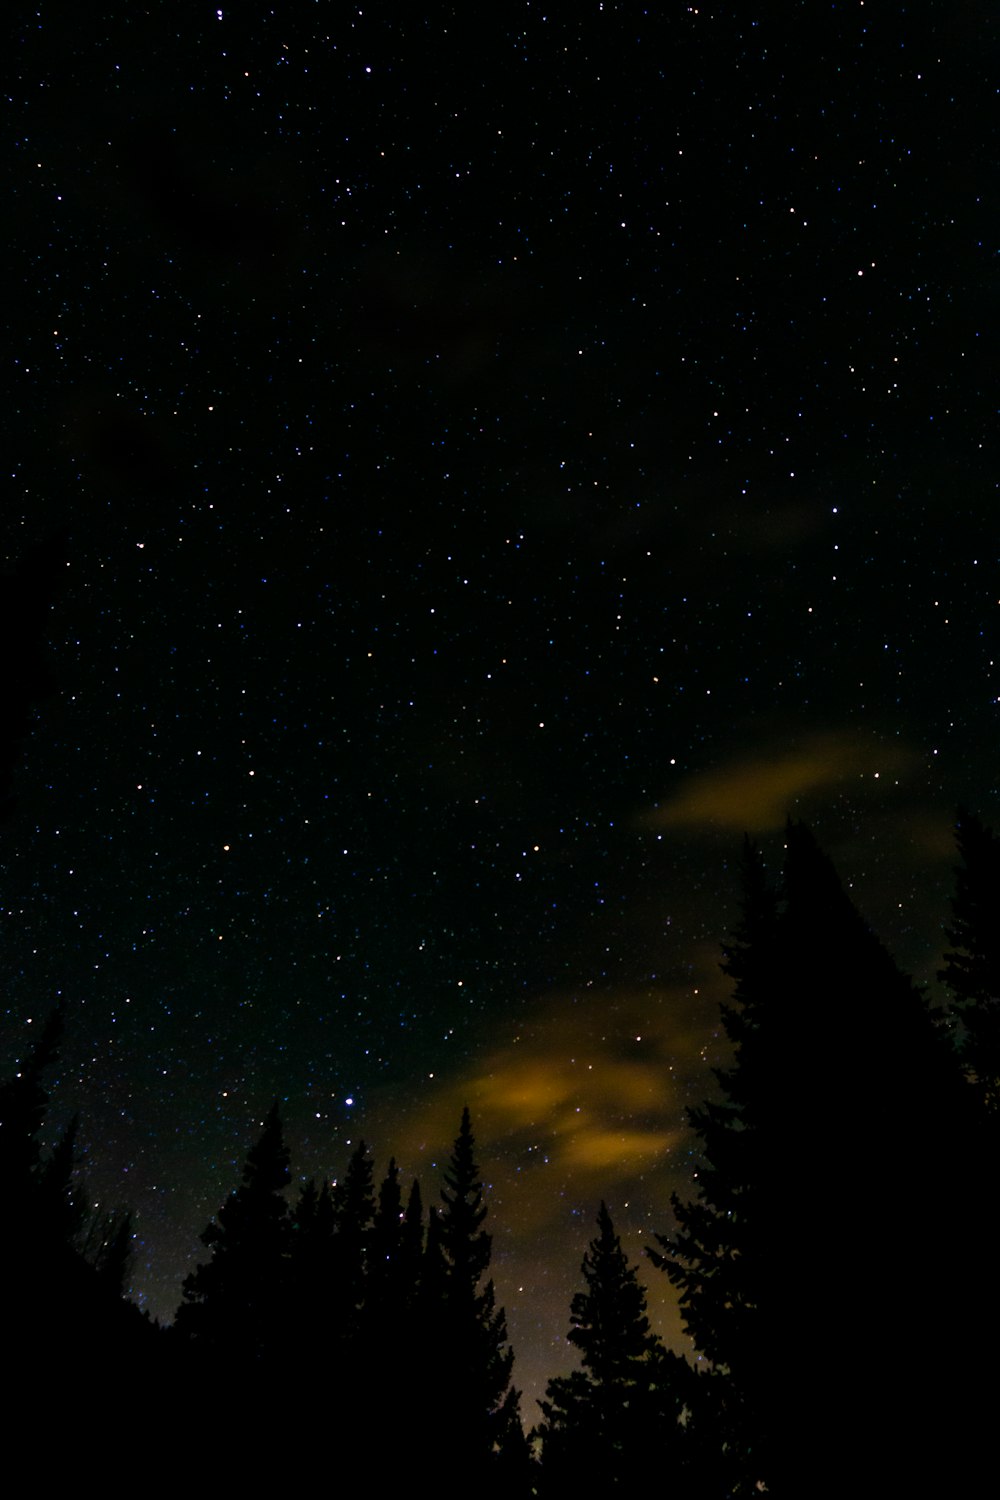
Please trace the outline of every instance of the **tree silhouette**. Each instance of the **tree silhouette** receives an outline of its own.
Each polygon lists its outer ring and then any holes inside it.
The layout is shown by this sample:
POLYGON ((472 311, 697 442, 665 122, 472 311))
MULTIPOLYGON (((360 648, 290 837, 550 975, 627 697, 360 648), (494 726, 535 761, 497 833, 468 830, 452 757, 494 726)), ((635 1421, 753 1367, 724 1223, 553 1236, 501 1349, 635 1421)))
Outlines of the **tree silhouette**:
POLYGON ((290 1217, 283 1193, 291 1178, 277 1102, 266 1115, 261 1136, 248 1154, 240 1186, 231 1194, 200 1238, 213 1254, 183 1281, 184 1301, 176 1316, 177 1333, 226 1361, 260 1363, 280 1346, 285 1308, 286 1262, 290 1244, 290 1217))
POLYGON ((38 1189, 42 1163, 42 1149, 38 1138, 48 1110, 49 1098, 44 1075, 56 1060, 65 1027, 65 1007, 59 1004, 50 1012, 25 1060, 12 1076, 0 1085, 0 1174, 8 1193, 15 1193, 26 1200, 38 1189))
POLYGON ((45 1343, 60 1348, 66 1340, 67 1284, 74 1275, 72 1238, 76 1225, 72 1204, 73 1126, 65 1133, 55 1151, 45 1156, 40 1140, 50 1101, 45 1075, 57 1059, 65 1021, 65 1011, 60 1005, 51 1012, 22 1063, 0 1086, 0 1189, 3 1195, 5 1229, 0 1238, 0 1267, 9 1302, 4 1340, 10 1364, 19 1369, 18 1381, 30 1382, 45 1343))
POLYGON ((956 838, 961 864, 956 873, 956 888, 952 903, 952 924, 945 932, 954 950, 945 954, 945 965, 938 975, 952 991, 963 1034, 961 1056, 974 1081, 983 1105, 992 1114, 1000 1114, 1000 838, 974 815, 962 809, 957 817, 956 838))
POLYGON ((534 1434, 540 1444, 543 1491, 548 1495, 603 1492, 642 1484, 658 1464, 670 1477, 670 1491, 679 1496, 683 1487, 683 1429, 680 1424, 685 1390, 693 1376, 683 1361, 668 1351, 649 1327, 645 1292, 621 1247, 606 1205, 602 1202, 598 1217, 598 1235, 591 1241, 581 1268, 586 1288, 572 1298, 569 1340, 580 1352, 582 1368, 549 1381, 545 1398, 540 1404, 544 1419, 534 1434))
POLYGON ((83 1254, 94 1267, 101 1282, 118 1296, 124 1295, 126 1281, 133 1259, 132 1243, 134 1236, 133 1216, 130 1210, 97 1212, 92 1217, 83 1247, 83 1254))
POLYGON ((994 1420, 990 1402, 995 1383, 995 1351, 1000 1338, 1000 1292, 995 1267, 994 1186, 1000 1141, 1000 838, 973 813, 960 809, 956 824, 956 842, 960 858, 947 937, 952 947, 939 974, 953 995, 952 1012, 958 1019, 959 1056, 974 1107, 974 1118, 966 1123, 963 1139, 956 1144, 952 1190, 948 1199, 949 1236, 958 1273, 949 1280, 949 1317, 966 1333, 959 1378, 948 1383, 952 1396, 951 1424, 973 1462, 988 1463, 994 1420))
POLYGON ((695 1426, 707 1403, 706 1425, 717 1434, 718 1459, 728 1467, 735 1483, 760 1440, 765 1421, 756 1404, 761 1393, 755 1385, 755 1357, 766 1341, 766 1265, 761 1253, 766 1242, 774 1123, 770 1116, 781 1087, 782 1049, 773 1044, 782 1022, 773 1022, 771 1012, 784 1004, 775 984, 779 966, 778 895, 767 880, 759 851, 746 839, 742 865, 743 899, 741 924, 724 951, 723 971, 734 981, 733 1004, 722 1006, 722 1023, 735 1055, 731 1067, 712 1069, 722 1095, 687 1111, 700 1144, 696 1195, 693 1200, 671 1199, 677 1230, 674 1236, 656 1236, 663 1250, 646 1252, 679 1289, 682 1315, 697 1349, 711 1361, 709 1400, 697 1405, 695 1426))
POLYGON ((399 1334, 415 1297, 421 1233, 419 1225, 419 1190, 415 1183, 410 1193, 417 1212, 416 1245, 412 1222, 403 1211, 398 1165, 392 1158, 380 1188, 371 1232, 366 1303, 367 1338, 386 1349, 393 1334, 399 1334))
POLYGON ((46 1121, 49 1098, 44 1076, 57 1060, 64 1023, 64 1009, 57 1007, 40 1030, 33 1047, 13 1076, 0 1084, 0 1192, 4 1206, 4 1232, 0 1239, 0 1267, 7 1296, 3 1342, 7 1424, 26 1451, 39 1451, 57 1435, 63 1448, 52 1456, 57 1466, 93 1435, 94 1428, 114 1418, 130 1430, 140 1405, 139 1389, 148 1392, 159 1350, 155 1330, 121 1294, 131 1242, 131 1216, 109 1215, 102 1234, 95 1219, 89 1241, 83 1234, 83 1199, 76 1178, 76 1119, 72 1120, 50 1152, 45 1153, 39 1139, 46 1121), (86 1371, 86 1379, 71 1383, 61 1372, 86 1371), (122 1389, 122 1372, 128 1368, 134 1382, 122 1389))
POLYGON ((411 1305, 415 1302, 419 1287, 420 1270, 423 1257, 424 1237, 422 1199, 419 1181, 414 1178, 408 1197, 400 1240, 399 1254, 403 1269, 401 1274, 408 1289, 408 1297, 411 1305))
POLYGON ((425 1290, 436 1299, 437 1307, 425 1299, 425 1311, 436 1312, 437 1328, 429 1330, 436 1343, 431 1354, 448 1421, 454 1458, 470 1486, 496 1490, 505 1463, 514 1469, 523 1454, 524 1440, 519 1414, 519 1394, 510 1386, 513 1352, 508 1348, 505 1315, 496 1305, 493 1280, 485 1279, 491 1259, 491 1237, 483 1227, 487 1214, 475 1151, 469 1109, 465 1108, 445 1179, 440 1212, 432 1216, 425 1255, 425 1290))
POLYGON ((722 1095, 690 1113, 701 1155, 693 1199, 673 1198, 676 1232, 662 1237, 656 1259, 678 1287, 686 1326, 713 1371, 699 1389, 710 1410, 697 1412, 692 1426, 717 1433, 723 1487, 738 1496, 775 1484, 783 1431, 814 1419, 815 1393, 789 1376, 789 1362, 822 1351, 826 1379, 850 1391, 860 1424, 881 1425, 911 1458, 913 1483, 944 1461, 940 1417, 946 1405, 921 1375, 930 1359, 939 1368, 958 1368, 963 1345, 953 1307, 939 1306, 928 1320, 913 1317, 928 1294, 927 1261, 910 1229, 916 1204, 949 1199, 961 1225, 969 1189, 961 1156, 968 1147, 968 1110, 954 1058, 918 992, 871 932, 843 890, 830 861, 803 825, 788 825, 782 889, 769 890, 757 852, 746 847, 742 925, 725 952, 724 969, 735 982, 733 1001, 723 1009, 723 1026, 733 1049, 733 1063, 715 1073, 722 1095), (855 1329, 868 1347, 892 1352, 898 1410, 910 1416, 892 1427, 875 1363, 854 1360, 846 1329, 855 1329), (859 1253, 850 1253, 844 1237, 848 1224, 858 1238, 859 1253))
POLYGON ((336 1212, 330 1183, 325 1179, 319 1189, 313 1178, 303 1185, 290 1215, 287 1272, 287 1298, 288 1316, 283 1341, 289 1402, 304 1430, 329 1418, 329 1411, 336 1401, 340 1367, 336 1349, 339 1325, 339 1302, 333 1276, 333 1241, 336 1230, 336 1212), (313 1371, 320 1360, 327 1378, 319 1382, 305 1373, 313 1371))
POLYGON ((79 1121, 74 1115, 51 1150, 45 1153, 40 1140, 50 1101, 44 1074, 56 1063, 65 1027, 65 1008, 58 1004, 49 1015, 20 1068, 0 1085, 0 1173, 9 1232, 0 1238, 4 1285, 23 1289, 14 1317, 35 1320, 42 1314, 42 1305, 57 1308, 60 1290, 77 1281, 78 1271, 66 1269, 75 1258, 86 1264, 80 1237, 86 1214, 76 1178, 76 1145, 79 1121))

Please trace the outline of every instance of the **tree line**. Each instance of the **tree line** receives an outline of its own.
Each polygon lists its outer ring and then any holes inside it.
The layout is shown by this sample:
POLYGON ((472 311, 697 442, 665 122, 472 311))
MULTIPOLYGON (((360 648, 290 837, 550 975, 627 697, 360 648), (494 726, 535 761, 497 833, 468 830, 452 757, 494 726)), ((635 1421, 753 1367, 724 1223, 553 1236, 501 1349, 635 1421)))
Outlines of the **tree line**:
POLYGON ((669 1351, 649 1326, 644 1289, 602 1202, 568 1319, 579 1366, 550 1380, 535 1425, 521 1410, 503 1309, 496 1305, 484 1190, 468 1108, 463 1113, 438 1201, 425 1208, 417 1180, 404 1187, 394 1159, 378 1184, 370 1151, 360 1142, 340 1179, 308 1182, 294 1194, 279 1108, 272 1106, 235 1187, 200 1237, 206 1254, 185 1280, 173 1326, 160 1329, 124 1298, 132 1231, 128 1214, 87 1219, 74 1170, 75 1122, 48 1152, 40 1144, 64 1013, 55 1010, 19 1070, 0 1089, 0 1186, 7 1209, 3 1272, 8 1305, 4 1350, 16 1397, 11 1428, 38 1446, 60 1431, 64 1456, 99 1435, 143 1456, 156 1432, 162 1468, 186 1472, 193 1452, 215 1482, 285 1485, 319 1453, 351 1482, 382 1487, 414 1480, 432 1460, 436 1489, 506 1496, 602 1495, 657 1480, 669 1495, 730 1497, 815 1489, 852 1444, 865 1449, 893 1492, 953 1493, 961 1471, 987 1462, 999 1317, 993 1227, 1000 1103, 1000 839, 971 813, 957 820, 959 864, 941 972, 950 1003, 936 1012, 864 922, 808 828, 789 823, 777 880, 751 843, 744 846, 742 921, 722 951, 733 992, 721 1015, 731 1054, 707 1100, 690 1111, 698 1163, 650 1257, 676 1287, 695 1362, 669 1351))

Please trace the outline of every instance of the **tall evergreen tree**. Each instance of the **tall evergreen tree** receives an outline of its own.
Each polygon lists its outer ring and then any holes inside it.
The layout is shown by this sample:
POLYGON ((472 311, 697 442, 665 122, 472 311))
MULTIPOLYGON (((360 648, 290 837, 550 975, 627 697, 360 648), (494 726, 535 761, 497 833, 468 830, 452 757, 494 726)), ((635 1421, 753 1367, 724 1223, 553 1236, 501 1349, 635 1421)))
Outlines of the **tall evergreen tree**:
POLYGON ((466 1106, 445 1179, 440 1212, 431 1218, 425 1262, 427 1286, 439 1282, 438 1337, 434 1360, 458 1471, 469 1485, 497 1489, 501 1464, 524 1445, 519 1413, 519 1394, 510 1385, 513 1351, 508 1348, 504 1309, 497 1309, 492 1279, 485 1279, 491 1259, 491 1237, 483 1227, 487 1214, 468 1110, 466 1106))
POLYGON ((50 1102, 45 1075, 57 1059, 65 1021, 64 1008, 57 1006, 34 1037, 34 1044, 12 1076, 0 1084, 0 1184, 4 1205, 4 1231, 0 1238, 0 1268, 9 1303, 4 1340, 9 1360, 22 1366, 16 1380, 31 1382, 38 1352, 46 1345, 62 1347, 66 1310, 64 1294, 71 1271, 73 1215, 69 1212, 73 1158, 72 1129, 64 1135, 57 1150, 46 1157, 40 1139, 50 1102))
POLYGON ((961 1056, 985 1108, 992 1114, 1000 1114, 1000 838, 976 816, 961 809, 956 823, 956 840, 961 863, 956 873, 956 888, 952 903, 952 925, 945 930, 953 950, 945 954, 945 965, 939 976, 951 989, 962 1032, 961 1056))
POLYGON ((0 1177, 6 1186, 6 1191, 24 1199, 23 1213, 27 1211, 27 1199, 37 1192, 42 1164, 42 1150, 39 1137, 48 1109, 49 1097, 44 1075, 57 1059, 65 1025, 65 1007, 60 1003, 50 1012, 25 1060, 12 1076, 0 1085, 0 1177))
POLYGON ((300 1188, 298 1198, 290 1214, 288 1273, 289 1303, 289 1343, 292 1362, 305 1362, 311 1358, 316 1346, 330 1346, 336 1337, 338 1301, 332 1274, 333 1256, 332 1245, 336 1230, 336 1212, 330 1183, 326 1179, 318 1189, 314 1178, 300 1188))
POLYGON ((738 1496, 776 1485, 785 1425, 811 1421, 809 1382, 790 1379, 789 1363, 823 1359, 827 1381, 851 1386, 860 1421, 886 1421, 874 1365, 851 1362, 844 1329, 891 1355, 907 1408, 928 1444, 913 1466, 915 1475, 943 1457, 933 1450, 934 1419, 927 1386, 911 1376, 931 1355, 943 1368, 958 1362, 962 1344, 949 1308, 916 1322, 913 1311, 927 1294, 927 1260, 910 1232, 915 1204, 964 1194, 958 1146, 965 1114, 957 1068, 920 995, 864 923, 808 829, 792 823, 787 830, 781 899, 767 889, 759 857, 750 849, 745 863, 743 923, 723 966, 735 983, 733 1002, 722 1013, 734 1061, 716 1074, 722 1096, 691 1113, 701 1155, 694 1199, 673 1201, 677 1233, 662 1238, 658 1260, 678 1287, 685 1320, 699 1350, 711 1360, 711 1426, 720 1436, 724 1491, 738 1496))
POLYGON ((402 1192, 399 1181, 399 1170, 395 1158, 391 1158, 386 1174, 379 1188, 372 1229, 371 1254, 373 1265, 391 1264, 396 1257, 403 1220, 402 1203, 402 1192))
POLYGON ((71 1122, 48 1154, 40 1142, 49 1103, 45 1074, 57 1060, 65 1018, 59 1006, 40 1030, 31 1051, 13 1077, 0 1084, 0 1189, 5 1209, 4 1232, 0 1237, 0 1270, 7 1296, 2 1343, 8 1425, 26 1451, 40 1451, 56 1434, 63 1449, 77 1453, 76 1444, 91 1440, 95 1425, 107 1421, 111 1410, 127 1430, 132 1427, 139 1408, 138 1384, 145 1390, 155 1370, 155 1330, 120 1293, 131 1234, 128 1215, 107 1225, 108 1233, 89 1244, 81 1233, 84 1215, 76 1168, 76 1119, 71 1122), (86 1372, 86 1381, 73 1383, 71 1376, 53 1381, 53 1372, 86 1372), (122 1389, 122 1370, 134 1372, 137 1383, 122 1389))
POLYGON ((365 1298, 370 1246, 375 1209, 373 1186, 373 1162, 365 1142, 361 1140, 352 1154, 342 1183, 338 1183, 333 1192, 336 1230, 332 1243, 333 1259, 331 1268, 337 1305, 338 1337, 344 1343, 357 1342, 365 1298))
POLYGON ((681 1311, 697 1350, 711 1362, 709 1400, 696 1403, 694 1422, 717 1433, 716 1471, 707 1476, 710 1486, 735 1485, 769 1424, 758 1404, 765 1398, 754 1363, 766 1340, 767 1217, 778 1124, 772 1117, 782 1095, 783 1049, 773 1042, 783 1023, 770 1015, 785 1005, 776 985, 779 962, 777 893, 767 880, 759 851, 746 839, 743 852, 743 904, 741 924, 724 951, 723 971, 734 981, 733 1003, 722 1007, 722 1024, 734 1052, 731 1066, 712 1070, 722 1094, 687 1112, 700 1144, 696 1196, 691 1200, 671 1199, 677 1230, 674 1236, 657 1236, 663 1252, 647 1251, 678 1288, 681 1311))
POLYGON ((77 1142, 79 1131, 79 1116, 75 1115, 69 1122, 46 1160, 39 1165, 38 1182, 40 1193, 40 1224, 45 1234, 55 1241, 75 1246, 84 1227, 86 1211, 76 1179, 77 1165, 77 1142))
POLYGON ((133 1258, 132 1242, 135 1235, 131 1210, 96 1212, 91 1220, 83 1248, 83 1254, 94 1268, 102 1284, 119 1296, 124 1294, 126 1280, 133 1258))
POLYGON ((265 1119, 261 1136, 248 1153, 241 1182, 200 1237, 212 1256, 183 1281, 184 1301, 175 1319, 178 1333, 216 1357, 244 1365, 263 1362, 280 1346, 285 1316, 286 1267, 290 1244, 290 1218, 284 1192, 290 1180, 289 1157, 284 1141, 277 1101, 265 1119))
POLYGON ((404 1279, 410 1289, 409 1298, 411 1304, 415 1301, 418 1291, 424 1241, 422 1198, 418 1179, 414 1179, 410 1188, 400 1241, 400 1255, 404 1268, 404 1279))
POLYGON ((428 1224, 420 1267, 419 1296, 424 1308, 427 1322, 438 1321, 447 1293, 447 1265, 443 1246, 441 1216, 439 1209, 431 1204, 428 1213, 428 1224))
MULTIPOLYGON (((422 1233, 419 1187, 414 1182, 404 1214, 398 1166, 392 1159, 380 1187, 370 1234, 364 1304, 357 1357, 353 1362, 355 1393, 363 1397, 355 1406, 354 1427, 373 1444, 380 1443, 388 1421, 392 1423, 398 1450, 392 1463, 383 1455, 381 1473, 388 1483, 390 1466, 395 1480, 406 1480, 413 1450, 426 1440, 427 1420, 433 1420, 426 1356, 422 1345, 418 1283, 421 1267, 422 1233), (372 1395, 377 1393, 378 1403, 373 1405, 372 1395)), ((424 1331, 433 1338, 432 1327, 424 1331)))
MULTIPOLYGON (((298 1199, 290 1215, 290 1257, 294 1264, 294 1280, 303 1290, 304 1306, 309 1306, 316 1300, 320 1284, 328 1281, 332 1241, 336 1231, 336 1212, 331 1185, 326 1178, 318 1189, 314 1178, 300 1187, 298 1199)), ((317 1308, 313 1304, 310 1316, 316 1318, 317 1308)))
POLYGON ((534 1434, 540 1444, 543 1493, 557 1496, 632 1489, 643 1484, 654 1470, 669 1476, 669 1492, 679 1497, 684 1491, 682 1415, 685 1391, 693 1377, 685 1363, 667 1350, 649 1327, 645 1292, 621 1247, 606 1205, 602 1202, 598 1218, 598 1234, 591 1242, 581 1268, 586 1288, 572 1298, 569 1340, 580 1352, 582 1368, 550 1381, 541 1408, 544 1420, 534 1434))
POLYGON ((990 1461, 988 1447, 994 1424, 995 1352, 1000 1340, 1000 1293, 995 1264, 995 1178, 1000 1145, 1000 838, 975 815, 961 809, 956 822, 956 842, 960 858, 947 937, 951 947, 939 976, 951 990, 962 1067, 974 1111, 956 1154, 955 1184, 949 1203, 949 1237, 958 1273, 951 1281, 950 1314, 967 1331, 959 1381, 955 1381, 953 1428, 963 1434, 963 1445, 974 1463, 977 1450, 984 1465, 990 1461))
POLYGON ((406 1309, 412 1302, 415 1289, 414 1267, 407 1255, 406 1220, 402 1208, 402 1194, 397 1163, 391 1158, 386 1175, 380 1186, 371 1232, 368 1277, 365 1298, 369 1336, 384 1341, 394 1330, 398 1333, 406 1309))
MULTIPOLYGON (((29 1328, 42 1314, 42 1298, 54 1317, 66 1316, 59 1308, 60 1292, 79 1284, 79 1270, 70 1262, 80 1260, 78 1239, 85 1215, 77 1178, 76 1143, 79 1119, 73 1117, 52 1149, 46 1153, 40 1140, 50 1104, 45 1076, 57 1060, 65 1025, 65 1007, 57 1004, 41 1028, 22 1065, 0 1085, 0 1176, 6 1211, 7 1233, 0 1237, 0 1265, 6 1286, 21 1289, 13 1321, 26 1320, 29 1328)), ((13 1336, 13 1326, 7 1326, 8 1339, 13 1336)))

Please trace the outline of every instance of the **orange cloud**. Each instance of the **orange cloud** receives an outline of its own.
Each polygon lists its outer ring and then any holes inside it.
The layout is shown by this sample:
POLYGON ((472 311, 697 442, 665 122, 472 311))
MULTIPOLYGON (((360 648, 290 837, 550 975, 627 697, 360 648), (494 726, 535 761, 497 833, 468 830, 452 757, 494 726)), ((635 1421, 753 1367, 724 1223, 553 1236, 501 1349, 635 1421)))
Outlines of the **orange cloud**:
POLYGON ((654 828, 708 826, 740 832, 759 832, 781 827, 800 799, 870 776, 874 782, 899 772, 913 759, 910 753, 898 746, 887 746, 846 733, 814 736, 799 748, 703 770, 687 780, 668 804, 658 807, 645 821, 654 828))
POLYGON ((397 1153, 411 1171, 418 1171, 421 1157, 446 1160, 464 1104, 469 1103, 481 1154, 499 1195, 517 1193, 523 1223, 541 1225, 558 1203, 553 1187, 572 1183, 573 1196, 596 1203, 619 1184, 662 1173, 687 1128, 685 1104, 690 1076, 706 1069, 701 1050, 707 1009, 714 1017, 714 1001, 687 987, 662 986, 640 993, 596 993, 549 996, 539 1000, 530 1020, 477 1058, 471 1072, 443 1081, 406 1125, 402 1142, 396 1130, 397 1153))
POLYGON ((586 1123, 583 1127, 577 1127, 569 1138, 562 1154, 567 1165, 590 1172, 606 1173, 613 1170, 636 1172, 659 1161, 676 1141, 677 1133, 652 1130, 614 1129, 586 1123))

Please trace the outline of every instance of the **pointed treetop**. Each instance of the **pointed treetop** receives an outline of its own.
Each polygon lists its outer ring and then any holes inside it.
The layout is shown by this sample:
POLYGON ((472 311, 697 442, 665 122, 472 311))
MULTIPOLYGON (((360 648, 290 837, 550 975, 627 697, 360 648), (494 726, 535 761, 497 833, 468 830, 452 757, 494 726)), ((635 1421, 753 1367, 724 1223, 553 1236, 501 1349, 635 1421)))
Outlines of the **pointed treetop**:
POLYGON ((646 1310, 646 1294, 622 1249, 606 1204, 602 1201, 598 1216, 598 1234, 590 1243, 582 1265, 586 1290, 575 1295, 572 1303, 570 1340, 581 1352, 582 1363, 598 1384, 608 1384, 628 1378, 629 1365, 646 1356, 657 1340, 651 1333, 646 1310))
POLYGON ((475 1146, 469 1109, 465 1106, 449 1166, 444 1175, 446 1185, 441 1194, 444 1207, 440 1214, 440 1237, 454 1277, 466 1283, 470 1290, 474 1290, 490 1262, 492 1238, 482 1227, 487 1215, 487 1209, 483 1199, 483 1188, 475 1158, 475 1146))
POLYGON ((290 1180, 289 1153, 284 1143, 278 1106, 275 1102, 264 1121, 261 1135, 248 1152, 240 1185, 231 1193, 201 1236, 202 1243, 212 1251, 211 1257, 186 1277, 182 1287, 184 1300, 175 1322, 181 1334, 212 1345, 261 1357, 274 1343, 283 1320, 282 1297, 285 1258, 290 1247, 291 1217, 283 1192, 290 1180))
POLYGON ((249 1152, 243 1171, 243 1184, 263 1192, 278 1191, 288 1185, 291 1179, 289 1152, 284 1142, 279 1103, 275 1100, 262 1124, 262 1134, 249 1152))
POLYGON ((486 1278, 491 1256, 491 1237, 482 1227, 487 1213, 475 1150, 470 1114, 466 1105, 445 1178, 441 1210, 430 1214, 424 1259, 423 1290, 425 1306, 435 1307, 436 1357, 441 1378, 449 1392, 453 1427, 460 1431, 464 1452, 473 1472, 477 1464, 490 1463, 496 1447, 507 1443, 507 1431, 517 1414, 519 1397, 509 1391, 513 1354, 508 1347, 504 1309, 497 1308, 493 1283, 486 1278))

